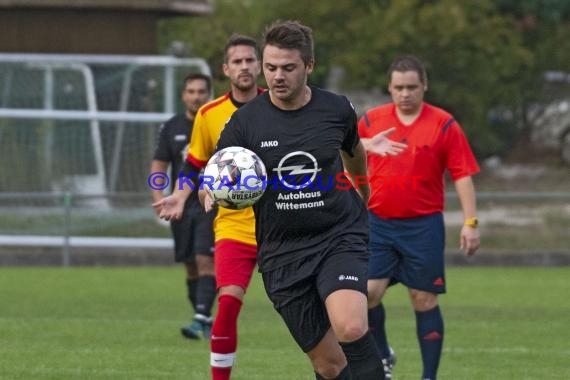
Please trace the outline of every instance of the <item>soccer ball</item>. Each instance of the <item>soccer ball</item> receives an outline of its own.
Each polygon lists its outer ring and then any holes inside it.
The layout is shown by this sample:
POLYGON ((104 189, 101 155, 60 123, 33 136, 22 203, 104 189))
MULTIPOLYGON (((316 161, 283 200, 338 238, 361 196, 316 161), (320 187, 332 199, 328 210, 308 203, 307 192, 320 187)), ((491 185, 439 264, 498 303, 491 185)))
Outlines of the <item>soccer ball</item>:
POLYGON ((209 194, 214 202, 223 207, 231 209, 243 209, 256 203, 261 197, 265 190, 265 179, 267 174, 265 166, 259 157, 253 152, 242 147, 234 147, 236 146, 223 149, 215 153, 209 160, 205 168, 202 180, 202 186, 209 194))

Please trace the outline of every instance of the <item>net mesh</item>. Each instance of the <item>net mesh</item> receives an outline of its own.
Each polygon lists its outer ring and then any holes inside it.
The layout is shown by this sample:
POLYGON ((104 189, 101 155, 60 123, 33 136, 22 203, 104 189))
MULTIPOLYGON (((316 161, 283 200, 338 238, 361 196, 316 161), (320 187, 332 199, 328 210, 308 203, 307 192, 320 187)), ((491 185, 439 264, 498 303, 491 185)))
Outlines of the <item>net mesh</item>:
POLYGON ((0 116, 0 204, 5 222, 0 223, 0 234, 36 234, 43 235, 60 234, 65 227, 73 234, 91 234, 115 236, 165 235, 156 231, 156 223, 150 205, 150 192, 147 182, 158 126, 175 112, 183 111, 179 96, 183 79, 190 72, 204 72, 203 66, 188 64, 167 65, 153 64, 146 65, 141 61, 114 63, 67 62, 64 56, 60 60, 51 58, 47 63, 36 59, 5 62, 0 61, 0 110, 19 111, 15 114, 0 116), (127 120, 109 117, 102 120, 94 117, 101 113, 117 113, 135 115, 127 120), (89 113, 88 117, 66 117, 68 111, 89 113), (28 112, 51 111, 47 117, 27 116, 28 112), (66 212, 70 215, 66 227, 63 219, 66 212), (137 224, 141 225, 141 232, 137 232, 137 224))

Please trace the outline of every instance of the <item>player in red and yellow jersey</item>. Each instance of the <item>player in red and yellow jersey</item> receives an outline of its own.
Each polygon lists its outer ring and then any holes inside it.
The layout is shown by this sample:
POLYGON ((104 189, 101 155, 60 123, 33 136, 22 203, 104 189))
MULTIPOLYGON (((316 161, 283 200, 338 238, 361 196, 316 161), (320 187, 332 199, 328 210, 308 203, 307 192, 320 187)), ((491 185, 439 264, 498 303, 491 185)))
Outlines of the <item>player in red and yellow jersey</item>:
MULTIPOLYGON (((214 152, 221 132, 225 124, 233 113, 246 102, 240 102, 235 99, 231 92, 229 92, 205 105, 199 110, 188 151, 187 160, 194 167, 200 169, 204 167, 211 156, 214 152)), ((217 217, 215 223, 216 237, 216 241, 228 239, 237 241, 252 245, 256 245, 255 234, 254 216, 251 206, 243 210, 233 210, 225 208, 219 208, 217 217)), ((256 89, 255 95, 259 93, 264 91, 260 89, 256 89)))
MULTIPOLYGON (((219 208, 214 224, 215 240, 215 270, 218 294, 218 307, 211 334, 211 367, 213 380, 229 380, 237 349, 237 321, 245 293, 256 265, 257 253, 254 215, 251 207, 241 210, 234 210, 219 208)), ((188 151, 185 173, 195 173, 205 166, 214 151, 222 130, 232 114, 240 107, 254 98, 263 91, 257 87, 256 82, 261 70, 257 42, 248 36, 232 35, 225 48, 223 69, 224 73, 230 80, 230 91, 222 96, 204 105, 198 112, 194 125, 188 151)), ((193 190, 187 185, 180 189, 178 185, 176 191, 165 200, 161 217, 168 220, 180 218, 184 201, 193 190)))
POLYGON ((359 134, 367 152, 371 192, 369 203, 370 241, 371 256, 369 266, 368 294, 370 326, 379 347, 387 379, 391 379, 391 369, 396 359, 387 342, 384 325, 385 313, 381 301, 388 286, 400 282, 407 287, 416 314, 417 330, 423 362, 423 379, 435 380, 443 343, 443 319, 438 304, 438 294, 445 293, 444 258, 444 227, 442 214, 444 207, 444 172, 448 170, 455 185, 464 214, 465 222, 460 235, 461 246, 469 257, 479 248, 479 236, 474 187, 471 177, 480 170, 459 124, 448 112, 422 101, 427 87, 427 78, 423 64, 414 56, 404 56, 395 60, 389 70, 389 89, 393 102, 368 111, 359 122, 359 134), (398 144, 387 156, 380 149, 387 135, 398 144))

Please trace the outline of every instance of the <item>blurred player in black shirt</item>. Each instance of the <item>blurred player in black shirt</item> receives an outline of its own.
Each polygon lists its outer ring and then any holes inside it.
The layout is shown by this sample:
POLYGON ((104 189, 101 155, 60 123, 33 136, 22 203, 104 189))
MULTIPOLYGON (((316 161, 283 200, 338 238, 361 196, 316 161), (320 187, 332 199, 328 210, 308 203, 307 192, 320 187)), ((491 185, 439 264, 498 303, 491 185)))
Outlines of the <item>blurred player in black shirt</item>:
MULTIPOLYGON (((181 332, 185 337, 193 339, 209 338, 212 323, 211 310, 215 295, 215 284, 213 254, 214 237, 212 224, 215 215, 211 213, 207 214, 201 207, 194 192, 186 201, 182 219, 170 222, 175 244, 175 261, 184 263, 186 268, 187 276, 186 280, 188 297, 195 312, 194 318, 190 324, 181 328, 181 332)), ((157 144, 150 170, 151 174, 158 172, 166 173, 168 166, 171 165, 170 182, 173 187, 184 162, 195 117, 199 108, 209 100, 210 96, 211 81, 208 76, 201 74, 189 74, 184 80, 184 86, 181 97, 186 109, 185 113, 177 114, 162 125, 159 130, 157 144)), ((152 189, 153 204, 162 199, 164 195, 162 190, 152 189)), ((155 205, 155 212, 158 217, 162 207, 155 205)))

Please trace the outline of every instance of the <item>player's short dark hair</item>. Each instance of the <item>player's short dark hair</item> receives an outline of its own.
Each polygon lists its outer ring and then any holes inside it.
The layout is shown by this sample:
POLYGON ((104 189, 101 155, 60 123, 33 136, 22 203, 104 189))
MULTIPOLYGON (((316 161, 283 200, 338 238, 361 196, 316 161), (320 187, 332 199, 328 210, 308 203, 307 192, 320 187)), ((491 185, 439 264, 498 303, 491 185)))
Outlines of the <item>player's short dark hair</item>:
POLYGON ((256 40, 251 37, 244 35, 233 33, 229 38, 224 48, 224 58, 223 56, 224 63, 228 64, 228 52, 231 47, 244 45, 253 47, 257 58, 259 61, 260 55, 259 46, 256 40))
POLYGON ((314 45, 312 33, 312 29, 296 21, 287 20, 289 21, 276 21, 267 27, 264 33, 262 47, 262 52, 268 44, 283 49, 294 49, 299 50, 303 61, 306 65, 314 59, 314 45))
POLYGON ((388 70, 388 80, 391 81, 392 77, 392 73, 396 71, 399 72, 413 71, 417 73, 421 82, 425 84, 427 81, 427 74, 424 65, 420 59, 412 55, 404 55, 398 57, 393 61, 388 70))
POLYGON ((212 83, 210 76, 200 73, 190 73, 184 77, 183 84, 183 90, 184 90, 188 82, 190 82, 196 80, 203 80, 207 83, 208 92, 211 92, 211 87, 212 83))

